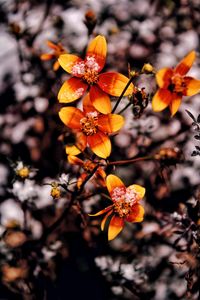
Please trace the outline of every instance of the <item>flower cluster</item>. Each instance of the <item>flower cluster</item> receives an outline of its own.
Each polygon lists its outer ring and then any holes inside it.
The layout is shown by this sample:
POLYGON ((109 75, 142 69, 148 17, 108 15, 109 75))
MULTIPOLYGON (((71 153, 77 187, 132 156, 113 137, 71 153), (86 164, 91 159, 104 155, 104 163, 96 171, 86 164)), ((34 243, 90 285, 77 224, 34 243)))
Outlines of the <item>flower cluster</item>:
POLYGON ((152 101, 152 107, 155 112, 160 111, 169 106, 172 116, 176 113, 181 103, 182 97, 194 95, 200 91, 200 81, 186 75, 193 63, 195 58, 195 51, 190 52, 175 68, 165 68, 156 72, 153 66, 149 64, 145 64, 140 72, 132 71, 129 72, 129 78, 117 72, 111 72, 101 73, 105 63, 107 51, 107 44, 104 36, 99 35, 90 42, 84 59, 73 54, 61 53, 54 46, 59 64, 72 77, 64 82, 59 91, 58 96, 59 102, 67 104, 75 101, 81 98, 82 110, 73 106, 62 107, 59 112, 59 116, 61 120, 75 135, 76 142, 72 145, 66 145, 66 152, 68 156, 68 162, 72 165, 76 165, 82 168, 83 172, 81 172, 77 182, 77 186, 80 190, 88 176, 96 179, 97 185, 107 186, 113 204, 92 216, 96 216, 106 213, 100 227, 103 231, 108 218, 110 219, 108 230, 108 239, 112 240, 118 235, 124 226, 125 221, 132 222, 142 222, 144 214, 144 209, 138 202, 144 197, 145 189, 138 185, 132 185, 126 188, 122 181, 114 175, 107 175, 101 164, 99 159, 105 159, 108 164, 108 159, 111 154, 112 147, 109 135, 118 133, 124 124, 124 118, 120 115, 128 106, 133 105, 133 114, 135 109, 139 110, 136 116, 140 117, 144 109, 148 104, 148 95, 144 92, 144 88, 140 89, 132 84, 133 79, 141 74, 155 75, 159 89, 155 94, 152 101), (128 105, 117 114, 113 113, 116 109, 123 96, 128 96, 129 101, 128 105), (81 159, 76 156, 80 154, 88 156, 88 151, 85 153, 86 148, 91 150, 97 157, 96 162, 89 150, 89 159, 81 159), (110 96, 119 97, 113 109, 111 103, 110 96))

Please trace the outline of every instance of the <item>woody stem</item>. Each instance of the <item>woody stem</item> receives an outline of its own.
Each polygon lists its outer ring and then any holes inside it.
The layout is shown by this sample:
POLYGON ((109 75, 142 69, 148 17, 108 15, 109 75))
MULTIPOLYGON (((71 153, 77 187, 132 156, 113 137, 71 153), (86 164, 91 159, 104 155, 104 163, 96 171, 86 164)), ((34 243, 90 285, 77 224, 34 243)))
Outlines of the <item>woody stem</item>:
POLYGON ((140 157, 128 160, 124 160, 118 161, 109 162, 108 165, 121 165, 128 164, 140 161, 149 160, 153 159, 153 157, 151 156, 147 156, 143 157, 140 157))
POLYGON ((135 76, 134 74, 133 76, 131 76, 123 91, 122 92, 113 108, 112 113, 114 113, 123 97, 130 84, 131 84, 133 79, 135 76))

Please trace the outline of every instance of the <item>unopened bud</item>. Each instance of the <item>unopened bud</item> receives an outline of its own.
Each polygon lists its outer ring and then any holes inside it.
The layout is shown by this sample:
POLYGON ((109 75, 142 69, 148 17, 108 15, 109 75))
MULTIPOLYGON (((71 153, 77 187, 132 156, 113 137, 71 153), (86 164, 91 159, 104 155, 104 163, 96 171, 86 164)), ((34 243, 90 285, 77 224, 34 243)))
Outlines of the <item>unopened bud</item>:
POLYGON ((154 67, 150 64, 149 63, 145 63, 147 64, 144 64, 142 69, 141 72, 146 74, 150 74, 155 73, 154 67))
POLYGON ((61 196, 61 192, 60 188, 57 183, 54 182, 50 185, 52 186, 51 193, 50 193, 54 200, 55 199, 59 199, 61 196))
POLYGON ((92 34, 93 31, 97 23, 97 20, 96 15, 94 11, 90 9, 91 10, 88 10, 85 14, 85 18, 84 22, 88 30, 88 33, 89 35, 92 34))
POLYGON ((24 179, 25 178, 29 177, 30 171, 28 167, 24 167, 18 170, 16 170, 16 174, 20 177, 24 179))
POLYGON ((178 148, 177 147, 173 148, 163 148, 158 151, 154 156, 154 160, 155 159, 168 166, 172 165, 176 165, 178 163, 182 162, 184 158, 182 151, 178 148))

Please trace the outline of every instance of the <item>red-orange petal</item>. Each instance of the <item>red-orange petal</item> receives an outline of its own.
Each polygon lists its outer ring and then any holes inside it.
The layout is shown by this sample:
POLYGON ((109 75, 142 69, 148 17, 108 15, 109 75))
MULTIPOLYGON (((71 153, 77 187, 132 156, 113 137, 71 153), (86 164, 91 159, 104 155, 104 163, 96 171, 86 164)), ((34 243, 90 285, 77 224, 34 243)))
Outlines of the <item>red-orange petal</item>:
POLYGON ((163 110, 169 105, 171 101, 173 96, 171 92, 166 89, 159 89, 153 97, 152 102, 152 109, 156 112, 158 112, 163 110))
POLYGON ((103 231, 105 227, 105 223, 106 223, 108 217, 112 214, 113 210, 110 210, 105 216, 102 221, 101 224, 101 230, 103 231))
POLYGON ((139 204, 135 204, 132 209, 131 213, 125 218, 126 221, 131 222, 142 222, 144 217, 144 208, 139 204))
POLYGON ((106 57, 107 51, 107 45, 106 40, 104 36, 99 35, 96 37, 89 43, 86 55, 86 62, 88 57, 92 57, 95 58, 96 62, 99 66, 98 70, 96 71, 100 72, 103 68, 105 64, 106 57))
POLYGON ((73 165, 77 165, 82 166, 83 165, 83 161, 79 158, 73 155, 68 155, 68 162, 73 165))
MULTIPOLYGON (((130 79, 120 73, 114 72, 106 72, 108 73, 103 73, 99 75, 99 79, 98 84, 103 91, 113 96, 115 96, 117 97, 121 95, 129 80, 130 79)), ((133 90, 134 87, 132 83, 131 83, 127 89, 124 95, 125 96, 132 94, 133 90)))
POLYGON ((63 107, 59 112, 59 116, 63 123, 70 128, 75 129, 80 129, 80 121, 84 116, 83 112, 78 109, 74 107, 63 107))
POLYGON ((104 170, 100 167, 99 167, 96 172, 97 174, 98 175, 104 179, 106 178, 106 174, 104 170))
POLYGON ((175 66, 174 72, 179 74, 181 75, 185 75, 190 69, 196 57, 196 55, 195 51, 191 51, 188 55, 184 57, 176 67, 175 66))
POLYGON ((104 209, 100 211, 95 214, 87 214, 90 216, 98 216, 103 214, 111 210, 112 210, 113 206, 114 205, 111 205, 109 206, 104 209))
POLYGON ((124 188, 125 190, 125 186, 121 179, 115 175, 111 174, 107 176, 106 181, 106 185, 109 192, 112 197, 112 191, 117 187, 124 188))
POLYGON ((124 221, 123 219, 119 217, 114 215, 111 219, 108 229, 108 239, 109 241, 114 239, 122 230, 124 226, 124 221))
POLYGON ((103 114, 106 114, 111 113, 112 108, 111 105, 110 97, 96 85, 95 85, 90 88, 90 99, 92 104, 96 109, 97 110, 103 114))
POLYGON ((72 77, 64 83, 59 91, 58 95, 58 99, 60 103, 69 103, 74 101, 78 99, 84 94, 87 89, 88 85, 84 83, 83 82, 82 80, 78 78, 72 77))
POLYGON ((124 124, 124 119, 121 115, 115 114, 109 114, 107 115, 100 115, 98 119, 98 126, 99 130, 100 130, 107 133, 113 133, 121 129, 124 124))
POLYGON ((48 40, 49 41, 46 41, 47 46, 52 49, 56 51, 57 51, 59 47, 58 46, 58 45, 48 40))
POLYGON ((160 69, 156 74, 156 80, 159 87, 162 88, 166 89, 169 86, 171 77, 173 76, 173 70, 169 68, 162 68, 164 69, 160 69))
MULTIPOLYGON (((71 74, 73 70, 74 65, 82 62, 84 65, 84 61, 79 57, 75 55, 71 54, 63 54, 59 56, 58 60, 60 64, 61 67, 67 72, 71 74)), ((82 76, 82 74, 79 75, 82 76)))
POLYGON ((83 110, 85 113, 90 112, 96 111, 96 110, 92 104, 90 97, 90 93, 87 93, 85 97, 84 97, 82 101, 83 105, 83 110))
POLYGON ((108 136, 101 132, 99 132, 95 134, 87 137, 87 140, 90 147, 93 152, 98 156, 102 158, 106 158, 110 156, 111 150, 111 144, 110 140, 108 136))
POLYGON ((184 94, 186 96, 192 96, 200 92, 200 80, 198 80, 188 76, 186 76, 185 78, 184 76, 184 81, 186 86, 186 90, 184 94))
POLYGON ((77 181, 77 186, 79 189, 86 178, 87 177, 87 173, 82 173, 79 177, 77 181))
POLYGON ((174 93, 173 96, 172 100, 169 106, 171 112, 171 116, 174 116, 178 110, 181 104, 181 101, 182 97, 177 94, 174 93))

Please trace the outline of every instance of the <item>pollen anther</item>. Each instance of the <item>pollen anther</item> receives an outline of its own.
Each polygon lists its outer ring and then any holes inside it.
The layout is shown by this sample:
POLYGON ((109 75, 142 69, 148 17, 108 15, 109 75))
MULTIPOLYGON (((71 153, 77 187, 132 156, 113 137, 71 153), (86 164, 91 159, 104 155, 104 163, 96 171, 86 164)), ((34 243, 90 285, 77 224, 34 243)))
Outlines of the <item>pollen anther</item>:
POLYGON ((85 117, 83 117, 80 121, 81 129, 84 134, 88 136, 90 136, 96 133, 98 128, 98 113, 96 112, 89 112, 91 113, 87 113, 85 117))

